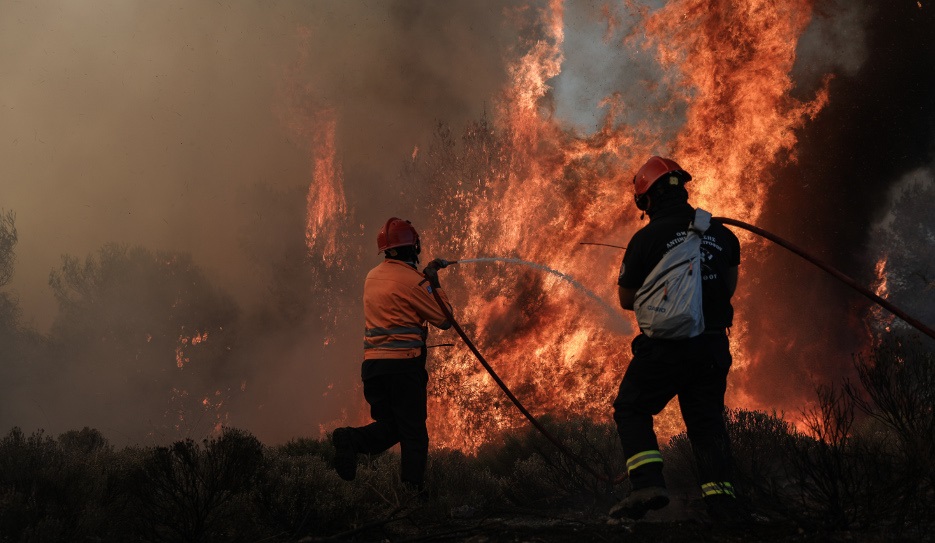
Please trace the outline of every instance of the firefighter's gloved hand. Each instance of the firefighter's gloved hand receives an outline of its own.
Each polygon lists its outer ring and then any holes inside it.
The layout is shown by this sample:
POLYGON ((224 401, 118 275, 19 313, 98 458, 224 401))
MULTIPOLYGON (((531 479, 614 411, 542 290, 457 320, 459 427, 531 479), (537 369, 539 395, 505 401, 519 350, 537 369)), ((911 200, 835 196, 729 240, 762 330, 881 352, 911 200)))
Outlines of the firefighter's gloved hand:
POLYGON ((449 262, 443 259, 434 259, 426 265, 427 266, 423 269, 423 273, 433 288, 440 288, 440 284, 438 274, 438 270, 448 266, 449 262))

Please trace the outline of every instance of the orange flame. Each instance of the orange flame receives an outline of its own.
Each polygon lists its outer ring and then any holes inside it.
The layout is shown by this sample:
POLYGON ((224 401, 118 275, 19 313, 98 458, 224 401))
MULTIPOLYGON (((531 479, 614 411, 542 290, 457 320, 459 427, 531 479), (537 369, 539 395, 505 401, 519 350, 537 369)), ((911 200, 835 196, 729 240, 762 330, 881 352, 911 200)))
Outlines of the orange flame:
POLYGON ((778 4, 754 0, 744 2, 699 0, 676 0, 648 17, 646 26, 649 42, 656 47, 661 65, 675 70, 675 88, 683 89, 676 98, 689 104, 686 122, 673 145, 674 155, 698 180, 691 191, 700 206, 711 206, 742 220, 755 221, 761 213, 763 203, 774 181, 769 174, 770 168, 785 157, 794 158, 794 148, 797 141, 794 131, 819 112, 827 102, 826 86, 811 102, 800 102, 788 95, 793 86, 790 74, 795 58, 795 43, 811 19, 813 0, 795 0, 778 4))
MULTIPOLYGON (((563 3, 553 0, 542 14, 542 36, 510 68, 511 81, 497 110, 496 126, 507 138, 503 171, 490 172, 483 191, 453 194, 447 208, 468 210, 463 220, 466 234, 453 240, 439 239, 445 250, 460 256, 514 256, 565 272, 610 301, 615 299, 616 266, 591 254, 569 250, 580 241, 607 239, 626 240, 639 226, 628 189, 632 172, 652 153, 670 154, 693 174, 692 201, 717 213, 755 222, 774 183, 769 168, 785 160, 794 160, 795 132, 827 103, 826 88, 808 103, 792 99, 790 73, 795 57, 795 43, 812 16, 811 0, 789 2, 676 0, 658 11, 642 13, 645 36, 633 35, 625 45, 641 40, 652 50, 674 89, 673 103, 685 104, 685 122, 674 141, 661 141, 649 126, 614 125, 614 119, 626 106, 620 96, 608 96, 604 126, 587 138, 562 129, 546 107, 550 80, 560 74, 563 57, 563 3)), ((471 324, 477 342, 507 384, 533 413, 576 414, 609 421, 611 404, 628 360, 633 316, 623 313, 610 319, 583 302, 581 294, 555 278, 513 268, 480 265, 452 272, 451 298, 463 301, 457 309, 459 321, 471 324)), ((430 428, 435 445, 469 450, 524 422, 466 350, 434 357, 430 428)), ((737 367, 756 363, 745 347, 745 323, 739 315, 732 333, 737 367)), ((664 438, 682 430, 681 420, 674 404, 657 418, 657 432, 664 438)), ((752 248, 752 239, 745 237, 741 241, 752 248)))
POLYGON ((282 121, 296 138, 299 145, 306 145, 311 163, 311 179, 307 196, 306 242, 309 255, 320 256, 328 266, 338 260, 337 237, 347 212, 347 206, 344 191, 343 171, 336 149, 336 137, 338 121, 336 110, 322 106, 317 100, 312 86, 299 84, 303 79, 300 75, 305 69, 309 61, 311 30, 302 27, 299 31, 299 57, 295 64, 285 68, 284 110, 279 113, 282 121))
MULTIPOLYGON (((875 294, 884 299, 888 298, 889 289, 887 273, 888 255, 885 255, 879 259, 875 265, 875 276, 876 278, 874 290, 875 294)), ((879 328, 887 332, 891 331, 891 326, 895 318, 891 313, 884 311, 879 305, 875 305, 870 309, 872 317, 871 321, 875 327, 879 328)), ((877 337, 879 334, 871 334, 871 337, 877 337)))
POLYGON ((308 218, 306 229, 306 239, 310 254, 321 254, 327 263, 337 255, 336 234, 339 230, 339 221, 343 220, 347 210, 343 187, 343 176, 340 164, 336 158, 335 136, 337 121, 333 110, 324 110, 319 117, 319 129, 312 143, 313 169, 313 180, 310 184, 307 198, 308 218))
POLYGON ((179 337, 178 344, 175 350, 175 357, 177 366, 180 370, 190 361, 190 357, 184 356, 189 345, 194 346, 208 340, 208 332, 206 331, 200 334, 196 331, 194 335, 190 336, 184 335, 184 326, 179 337))

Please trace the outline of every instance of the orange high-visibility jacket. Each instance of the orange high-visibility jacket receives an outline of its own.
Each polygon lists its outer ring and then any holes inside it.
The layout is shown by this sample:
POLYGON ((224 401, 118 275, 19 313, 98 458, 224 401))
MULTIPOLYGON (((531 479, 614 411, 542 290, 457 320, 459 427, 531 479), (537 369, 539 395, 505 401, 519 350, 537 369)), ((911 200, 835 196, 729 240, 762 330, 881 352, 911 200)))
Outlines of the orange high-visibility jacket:
MULTIPOLYGON (((418 284, 425 279, 423 274, 402 261, 387 259, 368 273, 364 286, 364 308, 365 320, 364 359, 394 359, 413 358, 420 355, 428 333, 427 322, 446 330, 450 325, 441 309, 437 304, 428 283, 418 284)), ((439 288, 440 298, 451 308, 445 292, 439 288)))

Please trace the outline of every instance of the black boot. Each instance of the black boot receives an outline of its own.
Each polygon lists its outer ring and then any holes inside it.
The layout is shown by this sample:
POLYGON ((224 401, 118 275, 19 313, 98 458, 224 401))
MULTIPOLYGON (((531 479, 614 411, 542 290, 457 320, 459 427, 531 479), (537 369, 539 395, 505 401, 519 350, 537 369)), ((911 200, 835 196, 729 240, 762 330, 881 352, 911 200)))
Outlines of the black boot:
POLYGON ((670 500, 668 492, 665 487, 657 486, 642 488, 631 491, 626 497, 610 509, 609 516, 616 518, 629 518, 635 520, 641 519, 648 511, 660 509, 668 505, 670 500))
POLYGON ((352 481, 356 477, 357 461, 357 457, 358 451, 352 428, 348 427, 334 429, 332 436, 332 442, 335 448, 334 468, 340 477, 347 481, 352 481))

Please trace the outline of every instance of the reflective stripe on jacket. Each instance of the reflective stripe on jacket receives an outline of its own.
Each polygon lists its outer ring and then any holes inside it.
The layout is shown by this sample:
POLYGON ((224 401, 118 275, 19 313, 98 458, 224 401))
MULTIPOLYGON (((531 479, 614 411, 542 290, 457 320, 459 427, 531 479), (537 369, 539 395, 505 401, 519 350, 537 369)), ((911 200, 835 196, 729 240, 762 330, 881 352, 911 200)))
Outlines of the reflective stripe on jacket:
MULTIPOLYGON (((419 356, 428 336, 427 323, 446 329, 450 325, 435 300, 428 283, 418 284, 426 278, 419 271, 402 261, 387 259, 368 273, 364 286, 364 312, 365 318, 364 359, 392 359, 413 358, 419 356)), ((451 307, 444 291, 439 288, 439 294, 451 311, 451 307)))

